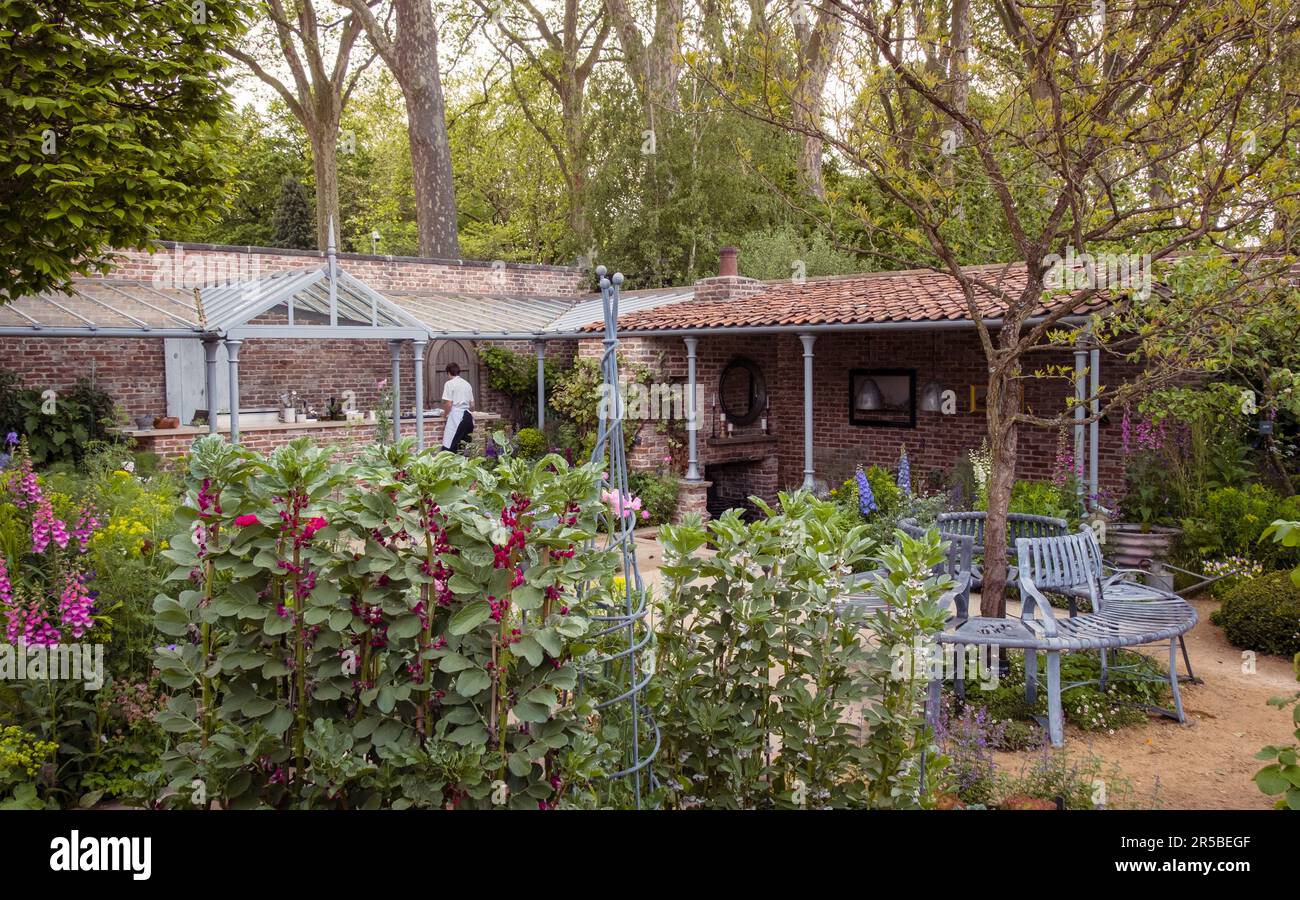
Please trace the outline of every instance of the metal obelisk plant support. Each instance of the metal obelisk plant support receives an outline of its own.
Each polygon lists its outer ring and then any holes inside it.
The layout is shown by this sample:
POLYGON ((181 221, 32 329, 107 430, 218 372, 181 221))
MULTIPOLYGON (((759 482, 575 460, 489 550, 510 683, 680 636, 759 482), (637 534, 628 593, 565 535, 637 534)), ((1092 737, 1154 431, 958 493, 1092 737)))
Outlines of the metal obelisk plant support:
POLYGON ((597 629, 591 639, 610 648, 595 661, 610 692, 597 703, 603 723, 617 725, 624 733, 624 758, 619 770, 608 773, 608 779, 627 779, 635 805, 641 807, 645 791, 654 785, 650 765, 660 746, 660 731, 642 697, 653 673, 642 663, 641 653, 649 644, 652 636, 647 621, 646 590, 636 562, 634 530, 637 518, 626 502, 630 496, 623 424, 624 405, 620 388, 617 357, 617 321, 621 272, 606 278, 607 268, 597 267, 604 314, 604 335, 601 362, 602 385, 598 403, 598 435, 591 460, 608 463, 606 489, 614 499, 607 516, 608 525, 603 540, 620 552, 623 581, 622 594, 603 607, 604 615, 592 617, 597 629))

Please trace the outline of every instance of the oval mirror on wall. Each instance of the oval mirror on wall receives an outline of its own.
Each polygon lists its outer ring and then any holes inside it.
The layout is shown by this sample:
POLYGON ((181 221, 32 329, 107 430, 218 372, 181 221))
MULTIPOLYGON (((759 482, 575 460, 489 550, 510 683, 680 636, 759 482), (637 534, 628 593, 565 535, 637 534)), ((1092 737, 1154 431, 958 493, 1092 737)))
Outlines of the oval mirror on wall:
POLYGON ((720 407, 729 421, 739 426, 751 424, 759 418, 767 404, 767 391, 762 371, 758 364, 749 358, 739 356, 732 359, 724 368, 720 376, 718 394, 720 407))

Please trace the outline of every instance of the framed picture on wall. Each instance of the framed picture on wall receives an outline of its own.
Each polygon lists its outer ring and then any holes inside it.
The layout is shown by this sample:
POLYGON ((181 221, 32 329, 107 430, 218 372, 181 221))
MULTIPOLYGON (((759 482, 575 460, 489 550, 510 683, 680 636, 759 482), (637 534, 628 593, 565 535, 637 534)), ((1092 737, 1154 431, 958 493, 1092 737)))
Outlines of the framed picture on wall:
POLYGON ((881 368, 877 369, 852 369, 849 373, 849 423, 856 426, 869 426, 914 428, 916 424, 916 369, 881 368))

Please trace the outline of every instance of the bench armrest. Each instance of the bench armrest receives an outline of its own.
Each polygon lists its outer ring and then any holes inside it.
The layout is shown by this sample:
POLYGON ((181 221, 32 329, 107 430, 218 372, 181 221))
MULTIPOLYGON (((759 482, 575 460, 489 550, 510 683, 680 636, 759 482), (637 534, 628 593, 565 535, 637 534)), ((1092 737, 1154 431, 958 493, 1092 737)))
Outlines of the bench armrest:
POLYGON ((1041 623, 1045 636, 1054 637, 1058 635, 1055 616, 1050 604, 1038 588, 1026 574, 1022 573, 1019 579, 1019 586, 1022 596, 1022 621, 1033 621, 1037 612, 1037 620, 1041 623))
POLYGON ((941 595, 940 599, 945 608, 953 609, 957 618, 961 620, 968 618, 969 612, 969 605, 972 577, 969 572, 964 572, 954 579, 953 585, 941 595))

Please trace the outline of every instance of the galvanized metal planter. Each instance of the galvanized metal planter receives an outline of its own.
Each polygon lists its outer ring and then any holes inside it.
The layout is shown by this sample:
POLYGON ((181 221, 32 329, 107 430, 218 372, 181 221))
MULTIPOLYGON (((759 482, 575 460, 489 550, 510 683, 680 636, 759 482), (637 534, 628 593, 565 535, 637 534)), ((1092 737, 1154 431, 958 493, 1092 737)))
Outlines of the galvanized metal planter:
POLYGON ((1156 570, 1169 559, 1173 544, 1182 533, 1182 529, 1158 526, 1149 526, 1138 523, 1113 523, 1106 527, 1106 556, 1116 566, 1122 568, 1156 570))

